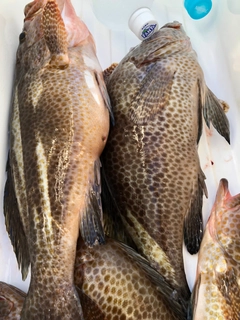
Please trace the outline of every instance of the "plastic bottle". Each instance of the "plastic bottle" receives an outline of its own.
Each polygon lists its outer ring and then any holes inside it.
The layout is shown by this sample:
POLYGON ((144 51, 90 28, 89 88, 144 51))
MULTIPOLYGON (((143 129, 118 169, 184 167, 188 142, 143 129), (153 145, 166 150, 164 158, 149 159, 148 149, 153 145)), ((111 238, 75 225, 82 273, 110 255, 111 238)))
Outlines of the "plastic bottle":
POLYGON ((159 28, 158 23, 154 17, 150 9, 154 0, 92 0, 93 7, 93 11, 97 19, 105 25, 110 29, 115 30, 125 30, 130 28, 140 40, 144 40, 154 33, 159 28))
MULTIPOLYGON (((210 0, 184 0, 184 6, 191 18, 196 19, 200 19, 206 16, 210 11, 212 7, 212 1, 210 0)), ((238 1, 240 0, 236 0, 238 1)))

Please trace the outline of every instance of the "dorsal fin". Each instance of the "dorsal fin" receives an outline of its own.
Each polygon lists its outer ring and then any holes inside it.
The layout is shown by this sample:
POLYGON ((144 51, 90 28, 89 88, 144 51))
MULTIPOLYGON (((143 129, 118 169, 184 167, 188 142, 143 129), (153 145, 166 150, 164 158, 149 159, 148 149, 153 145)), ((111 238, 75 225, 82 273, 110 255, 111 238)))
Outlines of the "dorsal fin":
POLYGON ((44 35, 45 40, 51 54, 51 59, 50 63, 51 67, 62 68, 66 68, 69 64, 68 49, 67 34, 63 20, 61 16, 61 13, 55 0, 49 0, 44 8, 43 13, 42 20, 42 24, 44 35))

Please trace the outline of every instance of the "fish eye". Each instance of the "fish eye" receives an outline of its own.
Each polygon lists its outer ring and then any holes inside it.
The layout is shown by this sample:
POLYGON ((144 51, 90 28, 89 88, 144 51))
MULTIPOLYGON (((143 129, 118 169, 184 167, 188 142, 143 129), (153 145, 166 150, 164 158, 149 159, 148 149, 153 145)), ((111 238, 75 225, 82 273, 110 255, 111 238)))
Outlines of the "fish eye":
POLYGON ((26 32, 24 31, 19 35, 19 39, 20 43, 24 42, 26 36, 26 32))

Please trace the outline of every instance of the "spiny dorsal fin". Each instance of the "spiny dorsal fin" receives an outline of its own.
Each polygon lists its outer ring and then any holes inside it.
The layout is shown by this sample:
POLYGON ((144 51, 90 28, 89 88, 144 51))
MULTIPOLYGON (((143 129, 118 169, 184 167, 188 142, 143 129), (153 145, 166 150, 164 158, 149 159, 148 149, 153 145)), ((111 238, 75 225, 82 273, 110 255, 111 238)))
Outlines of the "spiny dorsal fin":
POLYGON ((42 19, 42 23, 44 35, 45 40, 51 54, 51 59, 50 63, 51 67, 61 68, 65 68, 69 65, 68 49, 67 34, 63 20, 61 16, 61 13, 55 0, 49 0, 44 8, 42 19))

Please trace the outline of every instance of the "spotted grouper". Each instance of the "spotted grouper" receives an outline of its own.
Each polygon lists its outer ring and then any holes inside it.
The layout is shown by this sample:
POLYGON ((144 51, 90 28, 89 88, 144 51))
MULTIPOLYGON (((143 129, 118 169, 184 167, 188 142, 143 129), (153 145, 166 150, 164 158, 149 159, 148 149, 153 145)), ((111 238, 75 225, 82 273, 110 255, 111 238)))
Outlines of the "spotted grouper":
POLYGON ((208 127, 211 122, 221 135, 229 142, 229 126, 227 118, 223 110, 225 103, 220 102, 205 84, 203 73, 190 42, 180 23, 174 22, 167 24, 148 39, 144 41, 130 51, 116 67, 106 71, 106 81, 115 119, 115 124, 110 132, 108 143, 102 156, 102 160, 107 189, 104 196, 107 213, 110 200, 114 204, 120 214, 126 229, 133 239, 140 253, 147 257, 153 267, 165 276, 176 288, 180 288, 184 297, 189 298, 189 291, 184 272, 182 253, 183 237, 188 250, 192 254, 198 251, 202 236, 202 202, 203 194, 206 190, 203 173, 200 167, 197 147, 202 132, 202 114, 208 127))
POLYGON ((240 230, 240 194, 231 197, 228 187, 228 182, 225 178, 220 180, 215 202, 213 206, 212 211, 205 230, 199 253, 196 282, 193 292, 192 299, 192 319, 197 320, 205 319, 208 320, 214 319, 225 320, 236 320, 240 319, 240 230))
POLYGON ((121 243, 110 238, 106 237, 106 244, 90 248, 81 243, 81 238, 78 244, 75 267, 75 283, 83 308, 84 320, 126 319, 151 320, 155 319, 168 320, 182 320, 186 319, 186 305, 180 294, 155 270, 149 266, 149 262, 129 247, 121 243))
MULTIPOLYGON (((161 275, 150 266, 148 261, 139 255, 131 248, 121 243, 107 237, 104 245, 90 247, 83 243, 82 239, 79 237, 76 255, 74 281, 82 304, 84 320, 128 319, 167 320, 182 320, 186 319, 186 306, 177 291, 169 285, 161 275)), ((25 298, 25 294, 13 286, 0 282, 0 320, 4 316, 4 320, 19 320, 22 306, 25 298)))
POLYGON ((25 16, 23 30, 19 38, 20 43, 17 51, 13 103, 10 125, 10 146, 4 204, 4 208, 7 228, 24 278, 27 276, 29 263, 31 266, 31 281, 20 319, 77 319, 82 319, 82 308, 73 283, 73 274, 77 240, 79 233, 87 245, 93 245, 104 242, 100 193, 100 166, 99 157, 106 143, 109 130, 110 106, 102 71, 96 56, 95 44, 91 34, 83 22, 77 17, 70 0, 60 1, 61 12, 55 0, 35 0, 27 5, 24 12, 25 16))

